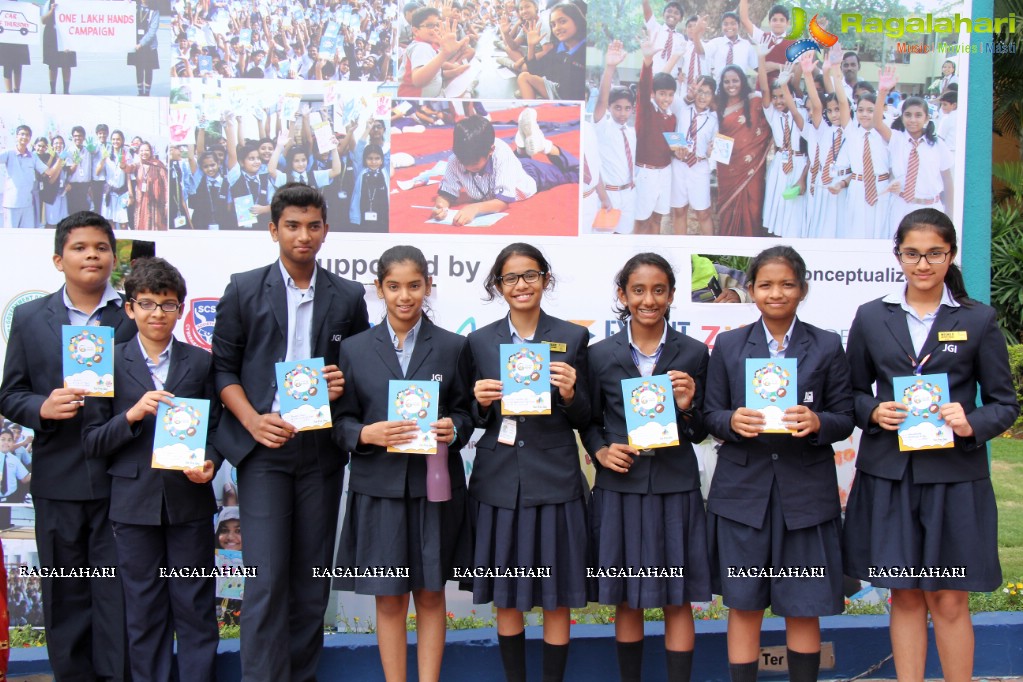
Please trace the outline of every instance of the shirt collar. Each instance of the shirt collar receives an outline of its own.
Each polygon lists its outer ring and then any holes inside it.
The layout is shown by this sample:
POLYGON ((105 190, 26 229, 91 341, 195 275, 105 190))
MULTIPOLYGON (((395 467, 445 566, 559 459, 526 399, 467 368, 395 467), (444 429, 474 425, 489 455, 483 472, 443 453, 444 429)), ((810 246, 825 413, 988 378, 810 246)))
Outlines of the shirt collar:
POLYGON ((519 338, 523 342, 530 343, 535 336, 535 332, 530 338, 524 338, 519 335, 511 320, 510 313, 507 317, 507 321, 510 332, 512 339, 519 338))
MULTIPOLYGON (((782 345, 782 349, 786 349, 789 347, 796 319, 794 316, 792 322, 783 337, 782 345)), ((769 348, 773 344, 777 345, 777 342, 774 338, 763 319, 762 317, 761 320, 769 348)))
MULTIPOLYGON (((415 325, 407 333, 403 344, 403 348, 407 348, 414 343, 422 326, 423 317, 421 314, 415 325)), ((388 332, 389 337, 396 351, 398 349, 398 335, 390 324, 389 317, 385 316, 385 322, 388 332)))
POLYGON ((169 340, 166 347, 159 355, 155 363, 151 360, 145 347, 142 342, 141 334, 135 334, 143 357, 149 366, 160 366, 168 362, 171 356, 173 343, 173 338, 169 340))
MULTIPOLYGON (((280 260, 278 260, 279 268, 286 287, 296 290, 301 290, 297 285, 280 260)), ((318 265, 314 262, 314 270, 310 279, 310 283, 307 290, 310 294, 314 293, 315 287, 315 283, 318 273, 318 265)))
MULTIPOLYGON (((906 291, 904 287, 901 291, 890 293, 881 300, 886 303, 901 305, 899 306, 908 313, 916 315, 916 312, 909 304, 906 297, 906 291)), ((944 305, 953 308, 961 307, 960 303, 954 299, 948 287, 944 285, 941 299, 939 306, 944 305)))
MULTIPOLYGON (((108 281, 102 298, 96 309, 90 316, 95 314, 112 301, 118 306, 123 306, 123 300, 119 294, 108 281)), ((83 311, 75 307, 75 306, 69 297, 65 286, 62 290, 63 303, 68 310, 73 310, 83 314, 88 314, 83 311)))
POLYGON ((584 48, 587 40, 583 39, 572 48, 571 49, 567 49, 564 43, 559 43, 556 49, 556 53, 566 53, 570 55, 574 55, 579 49, 584 48))
MULTIPOLYGON (((634 343, 631 330, 631 317, 626 320, 625 325, 630 346, 634 347, 639 352, 641 352, 637 345, 634 343)), ((664 320, 662 334, 658 347, 659 349, 665 344, 666 340, 668 324, 666 320, 664 320)))

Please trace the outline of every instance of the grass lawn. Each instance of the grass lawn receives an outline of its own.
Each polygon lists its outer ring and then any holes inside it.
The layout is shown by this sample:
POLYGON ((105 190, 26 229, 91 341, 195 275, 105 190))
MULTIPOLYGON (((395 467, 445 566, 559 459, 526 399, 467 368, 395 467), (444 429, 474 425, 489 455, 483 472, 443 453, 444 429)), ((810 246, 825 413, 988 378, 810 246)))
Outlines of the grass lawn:
POLYGON ((1023 440, 999 438, 992 441, 992 480, 997 500, 999 520, 999 553, 1003 574, 1006 580, 1023 580, 1023 440))

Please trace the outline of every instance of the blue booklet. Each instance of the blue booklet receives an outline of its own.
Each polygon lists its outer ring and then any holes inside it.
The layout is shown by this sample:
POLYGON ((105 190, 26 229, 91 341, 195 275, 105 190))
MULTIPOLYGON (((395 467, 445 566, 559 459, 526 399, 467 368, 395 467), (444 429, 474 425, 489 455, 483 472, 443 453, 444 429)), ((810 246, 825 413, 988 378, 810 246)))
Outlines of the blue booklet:
POLYGON ((299 361, 279 362, 275 364, 281 418, 301 431, 330 428, 332 424, 327 384, 323 376, 324 361, 321 357, 299 361))
POLYGON ((215 549, 215 565, 223 573, 216 578, 215 596, 218 598, 243 600, 244 591, 243 562, 242 551, 235 550, 215 549))
POLYGON ((337 48, 340 31, 340 26, 336 21, 330 20, 324 29, 319 45, 319 53, 327 55, 334 54, 337 48))
POLYGON ((211 55, 198 55, 197 66, 199 74, 213 73, 213 61, 211 55))
POLYGON ((548 345, 540 343, 524 343, 522 344, 500 344, 499 353, 500 362, 499 375, 503 383, 503 396, 501 402, 501 415, 551 415, 550 350, 548 345))
POLYGON ((241 226, 250 227, 256 223, 257 217, 251 210, 255 205, 254 200, 250 194, 244 194, 234 198, 234 207, 238 225, 241 226))
POLYGON ((114 397, 113 365, 114 347, 114 331, 113 327, 62 325, 64 388, 83 388, 87 390, 86 396, 97 397, 114 397))
POLYGON ((664 132, 663 135, 669 147, 684 147, 688 146, 684 134, 677 132, 664 132))
POLYGON ((906 451, 950 448, 954 447, 954 432, 940 415, 940 407, 949 401, 949 390, 947 373, 916 375, 893 377, 894 400, 903 404, 908 410, 907 418, 898 427, 898 436, 900 451, 906 451))
POLYGON ((210 401, 203 399, 192 399, 172 397, 173 406, 161 402, 158 407, 151 468, 182 470, 187 468, 204 466, 210 406, 210 401))
POLYGON ((783 423, 784 411, 788 408, 797 406, 797 361, 793 358, 747 358, 745 367, 746 407, 760 411, 767 421, 762 432, 790 434, 793 432, 783 423))
POLYGON ((417 422, 418 432, 414 441, 406 444, 388 447, 387 452, 396 452, 430 454, 437 454, 437 443, 435 434, 431 432, 431 423, 438 421, 439 381, 423 381, 389 380, 389 388, 388 421, 396 421, 413 420, 417 422))
POLYGON ((243 46, 247 47, 251 46, 252 33, 252 29, 239 29, 239 44, 243 46))
POLYGON ((624 379, 621 382, 625 408, 625 414, 629 445, 644 450, 677 446, 679 441, 673 393, 669 376, 664 374, 654 376, 624 379))

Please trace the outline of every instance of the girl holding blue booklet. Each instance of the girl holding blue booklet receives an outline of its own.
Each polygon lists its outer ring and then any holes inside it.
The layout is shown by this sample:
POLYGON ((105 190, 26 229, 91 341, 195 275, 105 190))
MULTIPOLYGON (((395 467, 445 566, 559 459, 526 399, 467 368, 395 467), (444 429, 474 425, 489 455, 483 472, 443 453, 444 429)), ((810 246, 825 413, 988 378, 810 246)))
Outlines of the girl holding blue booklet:
POLYGON ((583 429, 590 421, 590 404, 587 386, 587 356, 588 334, 584 327, 546 315, 541 306, 543 295, 555 282, 546 257, 531 244, 514 243, 501 250, 485 281, 489 300, 501 295, 508 304, 510 314, 470 334, 460 370, 464 381, 473 388, 472 412, 478 426, 486 430, 476 446, 476 457, 469 487, 475 521, 476 545, 474 557, 473 602, 493 602, 497 610, 498 641, 508 681, 525 681, 525 633, 522 613, 538 606, 544 610, 543 680, 563 680, 567 659, 570 628, 570 608, 586 606, 587 528, 584 481, 574 429, 583 429), (499 348, 502 344, 544 343, 550 352, 538 354, 550 369, 550 414, 527 416, 502 416, 501 397, 512 394, 518 385, 510 376, 499 348))
POLYGON ((891 589, 891 641, 899 679, 923 679, 926 660, 928 612, 932 619, 944 679, 959 682, 971 679, 975 641, 968 607, 968 591, 992 591, 1002 583, 997 547, 997 513, 984 444, 1011 426, 1019 413, 1004 339, 996 323, 995 310, 967 297, 961 272, 953 262, 957 252, 955 227, 947 214, 928 208, 911 212, 901 220, 894 238, 894 253, 905 275, 906 289, 860 306, 851 327, 848 344, 857 423, 863 430, 847 510, 843 541, 846 574, 891 589), (951 448, 900 452, 898 431, 909 413, 892 387, 897 379, 914 375, 943 375, 949 388, 936 412, 955 434, 951 448), (977 407, 978 383, 982 405, 977 407))
POLYGON ((801 322, 795 312, 807 294, 806 267, 802 257, 791 247, 777 245, 758 254, 749 265, 748 287, 762 317, 748 326, 719 335, 708 368, 704 416, 709 432, 723 441, 708 499, 708 520, 713 589, 728 607, 728 654, 732 681, 753 682, 757 678, 760 631, 764 611, 769 605, 775 614, 785 617, 788 666, 792 682, 816 681, 820 663, 820 616, 839 614, 843 609, 839 492, 832 443, 848 438, 853 429, 853 402, 849 368, 839 335, 801 322), (753 377, 745 365, 748 358, 795 358, 798 376, 787 377, 796 384, 797 404, 784 410, 784 420, 792 434, 763 433, 765 420, 760 411, 746 407, 753 377))
POLYGON ((664 608, 668 681, 677 682, 690 680, 695 636, 691 602, 711 599, 711 587, 706 538, 706 519, 700 487, 699 465, 691 443, 700 443, 707 435, 701 414, 709 354, 705 345, 671 328, 667 321, 675 290, 675 275, 669 262, 655 253, 641 253, 629 259, 616 277, 619 316, 626 328, 590 348, 591 422, 581 435, 586 448, 595 461, 596 473, 590 508, 591 567, 598 571, 590 584, 590 600, 615 605, 615 630, 621 681, 640 681, 643 646, 643 609, 664 608), (629 444, 628 412, 646 412, 644 400, 623 394, 623 379, 662 376, 670 385, 670 397, 646 418, 669 411, 677 431, 676 445, 645 451, 629 444), (662 573, 644 577, 620 577, 620 571, 651 568, 662 573))
POLYGON ((468 566, 471 558, 470 533, 464 471, 460 451, 473 433, 466 388, 456 377, 457 361, 466 339, 434 325, 423 311, 432 286, 425 257, 417 247, 397 245, 385 251, 378 260, 377 296, 386 302, 386 319, 368 330, 342 341, 339 364, 345 376, 345 390, 339 401, 341 417, 334 422, 335 441, 352 455, 346 511, 336 559, 334 589, 376 595, 377 638, 386 680, 406 680, 407 617, 410 593, 415 600, 418 640, 418 679, 426 681, 439 681, 446 629, 445 585, 456 567, 468 566), (418 432, 417 420, 388 421, 388 407, 394 399, 389 390, 391 380, 439 381, 439 413, 444 416, 430 425, 438 441, 449 444, 447 462, 451 485, 451 499, 445 502, 427 501, 425 457, 444 456, 387 452, 388 448, 412 442, 418 432), (355 573, 376 567, 393 569, 396 576, 360 576, 355 573))

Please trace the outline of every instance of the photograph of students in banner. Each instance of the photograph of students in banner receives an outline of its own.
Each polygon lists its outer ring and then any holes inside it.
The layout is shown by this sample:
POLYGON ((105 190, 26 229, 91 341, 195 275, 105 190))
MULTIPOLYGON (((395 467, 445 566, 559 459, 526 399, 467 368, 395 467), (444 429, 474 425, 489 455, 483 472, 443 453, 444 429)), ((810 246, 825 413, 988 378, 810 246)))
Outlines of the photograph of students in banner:
POLYGON ((580 173, 580 105, 565 103, 535 104, 523 101, 481 102, 401 100, 392 113, 396 122, 392 127, 391 232, 479 234, 482 227, 489 234, 546 235, 576 235, 580 173), (419 121, 433 120, 428 126, 419 121))
POLYGON ((126 3, 107 0, 19 0, 4 3, 4 10, 20 14, 28 25, 36 27, 22 35, 17 31, 5 31, 0 44, 0 65, 2 65, 6 92, 50 94, 129 95, 133 96, 166 95, 169 87, 169 76, 166 68, 160 69, 158 53, 170 44, 169 22, 161 20, 160 6, 169 6, 164 0, 130 0, 126 3))
POLYGON ((171 224, 173 229, 220 230, 258 230, 268 226, 270 203, 277 189, 290 182, 299 182, 322 190, 327 202, 328 222, 333 230, 387 232, 389 212, 388 177, 390 165, 389 135, 391 104, 389 97, 377 94, 375 84, 310 84, 297 88, 305 94, 294 93, 295 85, 283 82, 241 86, 195 80, 179 82, 172 107, 173 135, 178 151, 171 151, 171 224))
MULTIPOLYGON (((883 70, 883 43, 863 33, 852 42, 787 56, 794 19, 789 5, 760 0, 727 0, 702 3, 650 0, 631 6, 596 0, 589 4, 590 76, 599 83, 592 109, 596 145, 585 164, 601 182, 593 184, 602 210, 599 227, 581 223, 581 232, 815 238, 889 239, 903 214, 926 205, 947 211, 956 204, 953 162, 958 101, 957 93, 945 90, 929 102, 918 96, 932 79, 931 88, 956 88, 954 66, 932 54, 914 55, 883 70), (942 78, 920 76, 941 70, 942 78)), ((911 7, 895 6, 893 16, 909 15, 911 7)), ((828 29, 828 11, 819 14, 820 28, 828 29)))
POLYGON ((166 168, 157 151, 165 149, 166 139, 161 127, 160 101, 109 97, 82 99, 72 109, 59 103, 68 101, 59 96, 39 95, 0 96, 0 107, 11 115, 0 120, 0 185, 3 189, 1 227, 26 228, 53 227, 69 214, 83 210, 95 211, 111 221, 116 229, 166 230, 167 197, 166 168), (128 146, 126 140, 138 138, 134 148, 128 146), (5 121, 23 121, 11 126, 5 121))
POLYGON ((398 4, 387 0, 328 0, 321 2, 274 0, 177 0, 171 24, 175 45, 171 57, 174 76, 189 78, 213 75, 230 78, 318 80, 331 81, 380 81, 393 79, 392 59, 397 30, 398 4))

